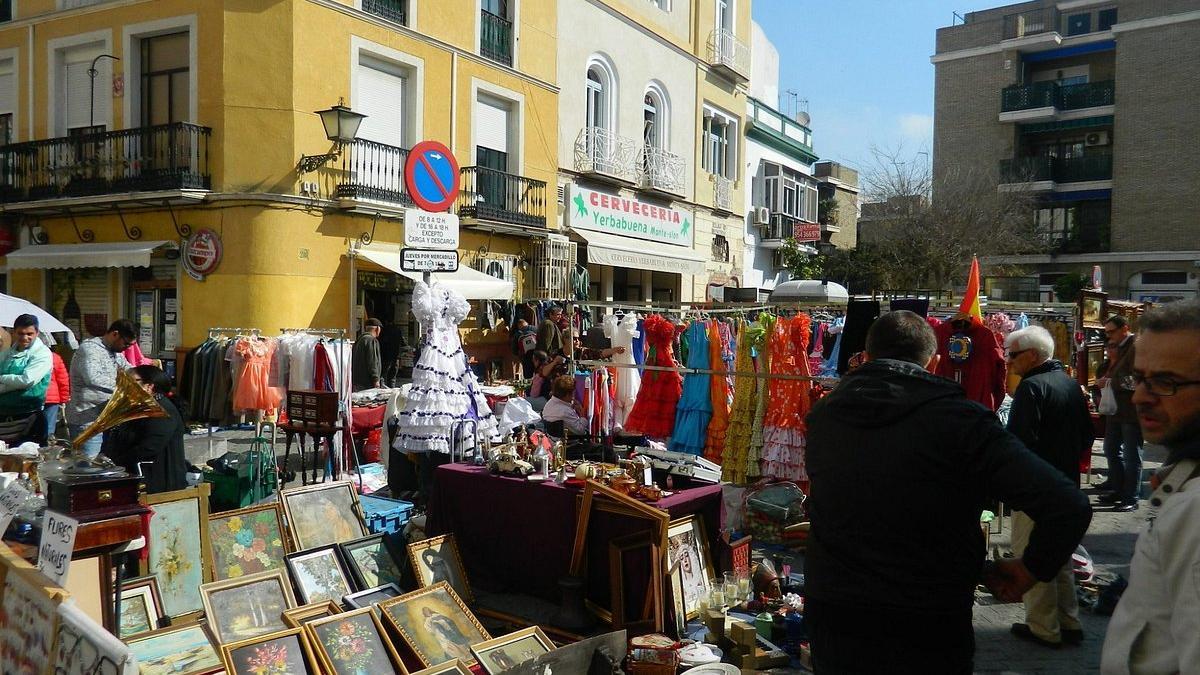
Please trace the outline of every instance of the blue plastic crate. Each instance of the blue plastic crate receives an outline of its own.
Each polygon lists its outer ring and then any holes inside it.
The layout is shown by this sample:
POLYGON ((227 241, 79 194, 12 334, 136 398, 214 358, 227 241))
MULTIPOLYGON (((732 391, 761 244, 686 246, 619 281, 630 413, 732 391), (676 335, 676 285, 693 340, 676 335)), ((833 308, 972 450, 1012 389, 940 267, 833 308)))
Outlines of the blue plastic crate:
POLYGON ((402 500, 366 495, 361 495, 359 499, 369 531, 374 534, 383 533, 395 533, 401 530, 409 520, 414 505, 410 502, 402 500))

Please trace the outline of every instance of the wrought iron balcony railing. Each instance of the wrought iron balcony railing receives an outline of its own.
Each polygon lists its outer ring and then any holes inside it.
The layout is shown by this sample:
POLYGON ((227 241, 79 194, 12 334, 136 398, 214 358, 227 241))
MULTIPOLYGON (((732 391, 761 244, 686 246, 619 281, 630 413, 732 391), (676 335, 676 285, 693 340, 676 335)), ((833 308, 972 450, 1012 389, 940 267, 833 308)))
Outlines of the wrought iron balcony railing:
POLYGON ((770 216, 768 224, 761 226, 761 236, 763 241, 770 241, 783 240, 794 237, 795 227, 800 220, 796 217, 786 214, 772 212, 770 216))
POLYGON ((486 58, 510 66, 513 62, 513 25, 511 21, 491 13, 485 10, 481 10, 480 39, 480 54, 486 58))
POLYGON ((718 29, 711 32, 707 43, 709 64, 726 70, 738 78, 745 80, 749 80, 751 59, 750 46, 738 39, 733 32, 726 29, 718 29))
POLYGON ((1001 183, 1020 183, 1046 181, 1052 181, 1064 183, 1103 180, 1108 180, 1112 178, 1113 159, 1110 153, 1099 153, 1073 158, 1031 157, 1002 160, 1000 165, 1001 183))
POLYGON ((208 161, 208 144, 212 129, 187 123, 170 124, 113 131, 102 131, 0 146, 0 200, 9 202, 147 191, 187 189, 212 189, 208 161))
POLYGON ((575 169, 581 173, 598 174, 632 182, 636 173, 635 167, 639 146, 634 140, 620 136, 607 129, 598 127, 585 127, 577 137, 574 150, 575 169))
POLYGON ((684 194, 684 161, 682 156, 647 144, 642 149, 637 165, 638 183, 643 189, 652 190, 673 194, 684 194))
POLYGON ((461 184, 457 210, 460 217, 538 227, 546 227, 547 187, 545 182, 482 167, 472 166, 460 168, 461 184))
POLYGON ((362 0, 362 9, 366 12, 407 26, 407 10, 408 0, 362 0))
POLYGON ((405 187, 404 168, 410 150, 360 138, 342 146, 340 172, 336 192, 337 198, 379 201, 410 207, 414 205, 405 187))
POLYGON ((733 181, 722 176, 711 174, 714 185, 714 207, 728 212, 732 212, 733 200, 733 181))
POLYGON ((1042 8, 1006 15, 1003 19, 1003 39, 1013 39, 1038 34, 1058 31, 1060 12, 1054 7, 1042 8))
POLYGON ((1115 82, 1111 80, 1096 82, 1067 85, 1059 85, 1054 82, 1041 82, 1025 85, 1013 85, 1002 90, 1002 112, 1052 107, 1061 110, 1070 110, 1102 106, 1113 105, 1115 98, 1115 82))

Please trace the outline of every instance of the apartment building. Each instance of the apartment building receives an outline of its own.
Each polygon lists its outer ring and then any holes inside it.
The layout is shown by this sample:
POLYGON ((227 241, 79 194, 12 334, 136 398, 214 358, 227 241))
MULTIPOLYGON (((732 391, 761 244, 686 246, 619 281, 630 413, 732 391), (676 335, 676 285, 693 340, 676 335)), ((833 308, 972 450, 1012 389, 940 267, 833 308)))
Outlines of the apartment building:
POLYGON ((1160 300, 1197 296, 1200 272, 1200 156, 1191 151, 1200 121, 1200 81, 1193 66, 1200 61, 1200 6, 1193 0, 1039 0, 968 13, 961 24, 937 30, 934 171, 940 181, 972 173, 984 176, 1001 191, 1030 191, 1038 200, 1031 215, 1048 249, 1045 254, 990 258, 983 262, 1021 266, 1024 276, 987 279, 988 296, 1014 300, 1050 300, 1054 281, 1074 271, 1090 276, 1094 265, 1101 268, 1104 289, 1117 298, 1160 300))
MULTIPOLYGON (((286 327, 356 328, 367 315, 408 326, 413 274, 398 274, 405 209, 414 205, 401 176, 410 146, 423 139, 441 140, 459 160, 462 192, 453 209, 462 218, 461 272, 441 277, 477 299, 511 296, 528 285, 521 271, 547 237, 557 159, 556 0, 281 0, 264 4, 222 0, 20 0, 0 27, 0 212, 7 227, 19 231, 20 247, 0 260, 10 290, 78 323, 80 336, 96 335, 113 319, 124 315, 142 323, 144 349, 165 360, 201 341, 214 326, 256 327, 271 335, 286 327)), ((481 359, 508 351, 494 337, 480 331, 468 336, 481 359)))

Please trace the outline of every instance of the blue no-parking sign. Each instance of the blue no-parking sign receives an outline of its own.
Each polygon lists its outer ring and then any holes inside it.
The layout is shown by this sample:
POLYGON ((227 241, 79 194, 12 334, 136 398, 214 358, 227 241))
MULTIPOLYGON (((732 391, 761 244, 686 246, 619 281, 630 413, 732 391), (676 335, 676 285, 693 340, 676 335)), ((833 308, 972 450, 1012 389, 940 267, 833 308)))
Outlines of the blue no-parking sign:
POLYGON ((411 198, 421 209, 434 212, 448 211, 457 198, 460 185, 459 167, 455 158, 444 144, 434 141, 423 141, 418 143, 410 150, 405 166, 404 174, 406 187, 411 198))

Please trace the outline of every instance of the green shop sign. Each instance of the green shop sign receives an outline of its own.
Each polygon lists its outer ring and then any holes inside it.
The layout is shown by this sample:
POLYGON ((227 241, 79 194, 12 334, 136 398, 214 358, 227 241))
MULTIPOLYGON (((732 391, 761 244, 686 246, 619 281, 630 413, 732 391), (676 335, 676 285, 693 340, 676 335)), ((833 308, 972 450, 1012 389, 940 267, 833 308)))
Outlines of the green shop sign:
POLYGON ((594 191, 584 187, 572 185, 570 202, 568 206, 569 224, 572 229, 595 231, 693 248, 694 230, 690 213, 629 198, 594 191))

